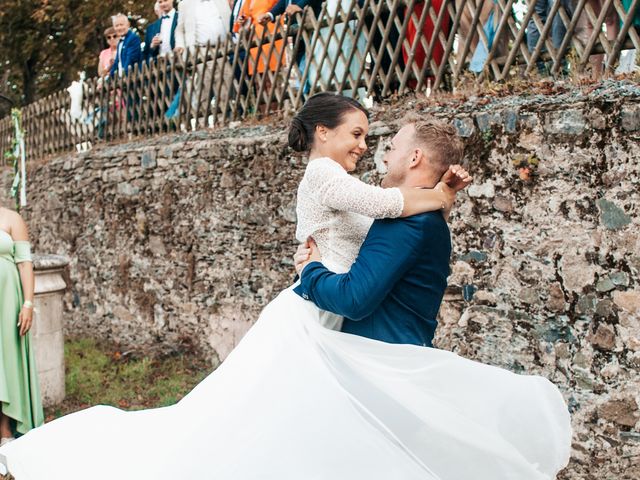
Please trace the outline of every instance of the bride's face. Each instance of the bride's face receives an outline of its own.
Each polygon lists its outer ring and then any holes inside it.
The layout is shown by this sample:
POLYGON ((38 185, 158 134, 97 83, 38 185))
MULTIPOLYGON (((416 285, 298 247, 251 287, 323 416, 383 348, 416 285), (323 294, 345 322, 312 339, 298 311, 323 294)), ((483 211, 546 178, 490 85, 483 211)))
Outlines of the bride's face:
POLYGON ((316 137, 314 142, 317 146, 318 153, 332 159, 338 163, 347 171, 351 171, 355 170, 359 158, 367 151, 366 138, 369 128, 368 120, 365 114, 359 110, 355 109, 344 114, 342 123, 334 129, 328 129, 324 127, 318 127, 316 131, 316 137))

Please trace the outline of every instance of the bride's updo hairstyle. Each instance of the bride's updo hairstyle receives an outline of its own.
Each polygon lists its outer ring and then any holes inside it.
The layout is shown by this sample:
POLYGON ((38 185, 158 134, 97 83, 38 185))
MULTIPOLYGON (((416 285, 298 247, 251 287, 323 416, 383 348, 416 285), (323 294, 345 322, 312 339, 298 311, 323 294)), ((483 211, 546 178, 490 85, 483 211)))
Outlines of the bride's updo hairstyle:
POLYGON ((319 124, 329 129, 334 129, 342 123, 343 117, 347 112, 354 110, 361 110, 368 118, 368 111, 358 102, 354 99, 337 94, 327 92, 323 92, 314 95, 307 100, 301 109, 292 120, 288 136, 288 144, 294 151, 303 152, 310 150, 313 144, 315 129, 319 124))

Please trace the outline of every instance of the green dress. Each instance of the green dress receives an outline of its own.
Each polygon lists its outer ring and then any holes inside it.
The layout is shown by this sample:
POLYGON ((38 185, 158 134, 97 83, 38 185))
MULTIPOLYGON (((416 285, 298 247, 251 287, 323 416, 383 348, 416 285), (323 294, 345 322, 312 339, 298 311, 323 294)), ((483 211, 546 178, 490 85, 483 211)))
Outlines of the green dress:
POLYGON ((8 233, 0 229, 0 392, 1 412, 15 421, 15 429, 20 435, 44 423, 44 418, 34 356, 29 333, 23 337, 19 336, 18 318, 23 300, 23 295, 17 263, 31 261, 30 246, 26 241, 14 241, 8 233))

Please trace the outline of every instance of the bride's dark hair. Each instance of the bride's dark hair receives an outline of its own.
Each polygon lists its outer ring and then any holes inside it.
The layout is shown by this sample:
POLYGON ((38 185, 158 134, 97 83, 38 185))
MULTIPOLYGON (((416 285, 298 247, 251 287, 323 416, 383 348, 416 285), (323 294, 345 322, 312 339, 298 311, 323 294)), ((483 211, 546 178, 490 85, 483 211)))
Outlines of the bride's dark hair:
POLYGON ((294 151, 303 152, 309 150, 313 143, 314 134, 316 126, 322 125, 330 129, 334 129, 342 123, 342 118, 345 113, 354 110, 361 110, 368 118, 368 112, 360 103, 353 99, 339 94, 323 92, 314 95, 307 100, 301 109, 292 120, 288 136, 288 144, 294 151))

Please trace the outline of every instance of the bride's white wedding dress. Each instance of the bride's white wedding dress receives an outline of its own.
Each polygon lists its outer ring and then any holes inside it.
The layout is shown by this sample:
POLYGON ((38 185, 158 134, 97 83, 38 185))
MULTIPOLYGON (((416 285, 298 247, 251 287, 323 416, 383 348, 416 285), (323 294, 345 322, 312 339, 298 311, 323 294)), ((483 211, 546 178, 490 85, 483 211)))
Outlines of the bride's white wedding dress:
MULTIPOLYGON (((106 406, 93 407, 48 423, 0 449, 0 456, 18 480, 182 479, 243 480, 406 480, 445 479, 449 480, 550 479, 568 462, 571 434, 569 414, 558 389, 543 377, 518 375, 502 369, 467 360, 449 352, 417 346, 388 344, 338 332, 322 326, 337 322, 287 288, 266 307, 255 324, 221 366, 174 406, 130 413, 106 406)), ((345 271, 352 262, 371 222, 367 216, 398 216, 402 210, 402 196, 398 190, 385 190, 361 184, 328 158, 311 161, 298 192, 299 240, 313 233, 324 256, 332 268, 345 271)))

